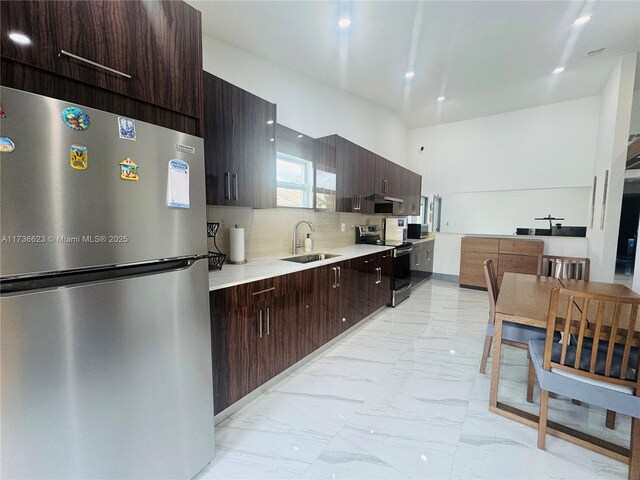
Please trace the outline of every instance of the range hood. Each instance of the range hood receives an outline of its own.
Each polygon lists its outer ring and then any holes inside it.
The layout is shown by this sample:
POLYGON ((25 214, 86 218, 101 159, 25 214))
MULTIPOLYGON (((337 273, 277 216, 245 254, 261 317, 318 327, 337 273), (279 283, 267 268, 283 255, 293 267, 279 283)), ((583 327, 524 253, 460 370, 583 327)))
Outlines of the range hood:
POLYGON ((403 203, 404 201, 403 199, 389 196, 385 195, 384 195, 377 194, 373 195, 373 200, 375 204, 396 203, 403 203))

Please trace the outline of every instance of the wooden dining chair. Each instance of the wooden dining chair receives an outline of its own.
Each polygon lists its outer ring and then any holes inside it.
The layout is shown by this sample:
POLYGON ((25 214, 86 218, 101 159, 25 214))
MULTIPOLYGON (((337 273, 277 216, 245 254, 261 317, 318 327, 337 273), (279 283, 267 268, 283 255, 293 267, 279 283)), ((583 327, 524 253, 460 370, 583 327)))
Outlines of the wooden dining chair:
MULTIPOLYGON (((574 257, 550 255, 542 255, 538 257, 538 275, 558 278, 588 281, 590 272, 590 259, 585 257, 574 257)), ((615 412, 609 411, 607 413, 605 424, 608 429, 615 429, 615 412)), ((527 398, 531 402, 533 402, 533 375, 530 375, 527 398)), ((576 399, 572 399, 574 404, 578 405, 582 402, 576 399)), ((571 341, 576 342, 575 337, 571 341)))
POLYGON ((640 418, 640 382, 638 373, 639 357, 631 352, 640 346, 640 337, 636 329, 640 297, 625 297, 592 293, 581 291, 555 288, 551 294, 545 340, 533 340, 529 341, 530 369, 534 371, 541 389, 538 437, 538 448, 545 449, 549 392, 569 397, 616 412, 620 412, 635 418, 640 418), (555 343, 553 338, 560 331, 566 337, 571 334, 575 335, 576 343, 555 343), (587 346, 587 339, 592 339, 591 346, 587 346))
MULTIPOLYGON (((484 270, 489 298, 489 305, 490 309, 485 342, 480 364, 479 372, 485 375, 487 360, 490 354, 491 346, 495 324, 496 304, 499 292, 497 276, 491 258, 484 261, 484 270)), ((545 339, 545 330, 541 328, 517 324, 510 322, 503 322, 502 337, 502 343, 524 349, 527 349, 528 341, 534 339, 545 339)))
POLYGON ((549 255, 540 255, 538 258, 538 275, 548 277, 562 278, 566 279, 583 280, 588 281, 590 269, 590 258, 549 255))

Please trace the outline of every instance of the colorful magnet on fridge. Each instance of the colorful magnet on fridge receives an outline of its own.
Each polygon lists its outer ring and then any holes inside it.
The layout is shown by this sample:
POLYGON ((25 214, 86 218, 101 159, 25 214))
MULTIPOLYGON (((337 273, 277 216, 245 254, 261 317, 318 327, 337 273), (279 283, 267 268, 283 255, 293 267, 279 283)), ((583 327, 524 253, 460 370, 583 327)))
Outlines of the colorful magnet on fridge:
POLYGON ((136 140, 136 136, 135 121, 131 119, 124 117, 118 117, 119 136, 121 139, 136 140))
POLYGON ((15 145, 11 139, 7 137, 0 137, 0 152, 7 153, 13 152, 15 148, 15 145))
POLYGON ((61 115, 62 119, 66 125, 73 129, 77 131, 81 131, 86 129, 90 126, 91 121, 88 115, 85 111, 78 107, 67 107, 62 111, 61 115))
POLYGON ((86 146, 78 145, 71 145, 70 150, 70 164, 73 169, 80 170, 86 170, 88 166, 88 152, 86 146))
POLYGON ((120 178, 126 180, 138 181, 139 177, 137 173, 138 167, 136 163, 131 160, 128 156, 126 159, 122 160, 119 164, 121 168, 120 178))
POLYGON ((4 110, 3 111, 2 107, 0 107, 0 118, 5 118, 6 116, 4 110))

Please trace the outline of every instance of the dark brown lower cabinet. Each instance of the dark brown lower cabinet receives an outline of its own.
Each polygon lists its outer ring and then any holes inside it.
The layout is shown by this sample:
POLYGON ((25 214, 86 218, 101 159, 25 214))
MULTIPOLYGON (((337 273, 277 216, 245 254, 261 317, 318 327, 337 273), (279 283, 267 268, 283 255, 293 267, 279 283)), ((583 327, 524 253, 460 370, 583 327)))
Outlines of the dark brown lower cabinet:
POLYGON ((214 402, 215 414, 219 413, 286 369, 359 322, 389 301, 391 257, 389 253, 383 252, 282 276, 210 292, 212 337, 214 402))

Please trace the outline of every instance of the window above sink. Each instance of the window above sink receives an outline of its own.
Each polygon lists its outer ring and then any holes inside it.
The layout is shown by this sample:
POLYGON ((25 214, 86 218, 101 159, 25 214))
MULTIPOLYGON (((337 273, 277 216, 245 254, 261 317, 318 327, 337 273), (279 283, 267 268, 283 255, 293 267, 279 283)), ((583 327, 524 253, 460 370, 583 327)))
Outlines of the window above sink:
POLYGON ((314 153, 315 139, 282 125, 276 124, 276 150, 277 154, 276 161, 276 198, 278 207, 314 208, 314 153))

